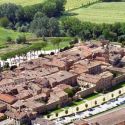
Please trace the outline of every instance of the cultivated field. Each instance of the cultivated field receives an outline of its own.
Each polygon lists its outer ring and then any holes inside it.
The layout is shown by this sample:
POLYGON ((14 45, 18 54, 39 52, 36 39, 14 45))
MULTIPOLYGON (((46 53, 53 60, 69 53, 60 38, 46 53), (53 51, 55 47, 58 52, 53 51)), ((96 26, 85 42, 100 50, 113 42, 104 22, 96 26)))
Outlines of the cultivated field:
MULTIPOLYGON (((89 3, 92 3, 98 0, 67 0, 66 6, 66 10, 71 9, 78 8, 85 5, 89 3)), ((37 4, 40 3, 44 2, 46 0, 0 0, 0 4, 7 3, 12 2, 10 3, 15 3, 15 4, 24 6, 37 4)))
MULTIPOLYGON (((17 50, 22 48, 23 49, 24 47, 28 47, 36 43, 38 43, 42 41, 43 40, 34 40, 36 41, 32 40, 28 42, 31 44, 7 44, 6 41, 7 37, 11 37, 14 41, 19 35, 25 35, 27 39, 33 39, 31 38, 35 39, 36 37, 34 34, 30 33, 22 33, 7 29, 1 28, 0 26, 0 56, 6 53, 17 50)), ((69 45, 69 40, 70 42, 72 38, 68 37, 64 37, 64 38, 61 37, 63 40, 64 41, 60 43, 60 48, 61 48, 65 47, 69 45)), ((49 42, 51 39, 52 38, 48 39, 48 43, 45 49, 46 50, 50 50, 57 49, 57 47, 55 48, 56 47, 49 43, 49 42)))
POLYGON ((125 2, 112 2, 110 3, 98 3, 90 6, 86 8, 82 8, 78 9, 75 10, 70 12, 70 13, 75 14, 73 15, 82 21, 88 21, 96 23, 108 23, 121 22, 125 22, 125 2))
POLYGON ((66 6, 66 10, 68 10, 81 7, 90 3, 93 3, 99 0, 67 0, 66 6))
POLYGON ((43 2, 46 0, 0 0, 0 4, 7 3, 15 3, 15 4, 24 6, 31 5, 43 2))
MULTIPOLYGON (((14 30, 5 29, 0 27, 0 47, 1 49, 3 45, 4 46, 6 42, 5 42, 8 36, 9 37, 10 37, 14 40, 20 35, 24 34, 23 33, 12 31, 14 30)), ((29 33, 25 33, 26 36, 29 37, 32 35, 29 33)))

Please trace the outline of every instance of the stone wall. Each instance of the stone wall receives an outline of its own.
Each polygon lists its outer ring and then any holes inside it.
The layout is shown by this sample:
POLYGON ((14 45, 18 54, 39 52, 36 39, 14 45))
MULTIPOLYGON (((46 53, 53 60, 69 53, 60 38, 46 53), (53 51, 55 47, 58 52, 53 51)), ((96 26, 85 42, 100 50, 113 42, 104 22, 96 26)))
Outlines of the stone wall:
POLYGON ((120 83, 125 81, 125 74, 123 74, 117 77, 112 80, 112 86, 114 86, 120 83))
POLYGON ((93 93, 94 93, 95 87, 90 88, 86 89, 85 89, 77 92, 76 95, 76 96, 84 98, 85 97, 93 93))

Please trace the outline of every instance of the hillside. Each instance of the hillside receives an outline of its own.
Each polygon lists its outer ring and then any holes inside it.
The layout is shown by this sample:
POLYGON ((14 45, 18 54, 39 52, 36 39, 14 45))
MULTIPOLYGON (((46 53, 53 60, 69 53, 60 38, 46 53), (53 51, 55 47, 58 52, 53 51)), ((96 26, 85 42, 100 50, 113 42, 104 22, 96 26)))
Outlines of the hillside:
MULTIPOLYGON (((14 41, 19 35, 23 34, 23 33, 12 31, 14 30, 5 29, 0 27, 0 48, 5 45, 6 38, 9 37, 11 37, 14 41)), ((30 33, 25 33, 25 34, 28 38, 30 35, 30 33)))
MULTIPOLYGON (((67 0, 66 6, 66 10, 77 8, 78 8, 89 3, 91 3, 96 1, 98 0, 67 0)), ((0 4, 7 3, 12 2, 10 3, 15 3, 15 4, 24 6, 38 4, 36 3, 41 3, 45 1, 46 0, 0 0, 0 4)))
POLYGON ((112 2, 110 3, 98 3, 90 6, 86 8, 82 7, 84 8, 77 9, 73 11, 70 11, 70 14, 71 12, 74 16, 75 17, 76 17, 82 21, 89 21, 95 23, 110 23, 121 22, 125 22, 125 2, 112 2))
POLYGON ((15 4, 24 6, 31 5, 43 2, 46 0, 0 0, 0 4, 7 3, 15 3, 15 4))
POLYGON ((81 7, 90 3, 93 3, 99 0, 67 0, 66 6, 66 10, 74 9, 77 8, 81 7))

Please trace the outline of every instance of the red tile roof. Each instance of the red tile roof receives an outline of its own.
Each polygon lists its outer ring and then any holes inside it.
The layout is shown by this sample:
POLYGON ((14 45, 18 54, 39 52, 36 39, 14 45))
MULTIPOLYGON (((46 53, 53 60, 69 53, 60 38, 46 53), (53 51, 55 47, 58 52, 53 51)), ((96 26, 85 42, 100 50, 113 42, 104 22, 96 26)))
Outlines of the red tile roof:
POLYGON ((0 100, 4 102, 10 104, 14 104, 12 103, 16 102, 17 98, 16 100, 16 97, 6 94, 0 94, 0 100))

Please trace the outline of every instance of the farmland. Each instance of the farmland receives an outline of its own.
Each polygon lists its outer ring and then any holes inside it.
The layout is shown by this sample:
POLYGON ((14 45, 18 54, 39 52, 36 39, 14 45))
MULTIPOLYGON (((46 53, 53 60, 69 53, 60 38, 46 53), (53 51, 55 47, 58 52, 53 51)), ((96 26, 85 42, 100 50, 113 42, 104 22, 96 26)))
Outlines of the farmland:
MULTIPOLYGON (((87 4, 90 3, 97 1, 98 0, 67 0, 66 6, 66 10, 77 8, 78 8, 87 4)), ((15 4, 24 6, 38 4, 38 3, 42 3, 46 0, 0 0, 0 4, 7 3, 11 2, 9 3, 15 3, 15 4)))
POLYGON ((18 5, 27 6, 28 5, 32 5, 44 2, 46 0, 0 0, 0 4, 7 3, 14 3, 18 5))
MULTIPOLYGON (((94 3, 99 0, 67 0, 65 7, 68 12, 68 9, 70 13, 73 13, 70 15, 73 15, 82 21, 89 21, 95 23, 108 23, 121 22, 125 22, 125 2, 118 2, 102 3, 98 3, 91 5, 87 7, 84 7, 84 6, 89 4, 94 3)), ((24 6, 29 5, 31 5, 44 2, 46 0, 32 0, 28 1, 24 0, 0 0, 0 4, 4 3, 8 3, 9 2, 24 6)))
POLYGON ((81 7, 90 3, 93 3, 99 0, 67 0, 66 6, 65 6, 67 11, 68 10, 69 10, 81 7))
POLYGON ((89 21, 95 23, 110 23, 121 22, 125 22, 125 2, 112 2, 108 3, 98 3, 85 8, 84 7, 79 9, 73 10, 75 11, 71 11, 69 12, 74 14, 74 17, 76 17, 82 21, 89 21))
MULTIPOLYGON (((3 48, 1 47, 5 45, 5 40, 6 42, 7 37, 11 37, 14 41, 19 35, 23 35, 23 33, 17 32, 12 30, 6 29, 0 27, 0 48, 3 48)), ((30 37, 31 34, 29 33, 25 33, 26 37, 30 37)))
MULTIPOLYGON (((67 0, 66 7, 65 15, 64 16, 72 16, 77 18, 82 21, 86 22, 99 23, 109 23, 109 24, 117 22, 125 22, 125 2, 107 2, 109 3, 101 2, 96 2, 99 0, 67 0), (86 5, 88 6, 85 6, 86 5)), ((5 29, 0 27, 0 55, 2 55, 8 52, 14 51, 18 49, 26 48, 35 43, 38 43, 42 41, 40 39, 40 41, 31 33, 23 33, 16 31, 11 30, 9 29, 5 29), (6 43, 6 41, 7 37, 11 37, 14 41, 19 35, 23 35, 24 34, 28 40, 29 43, 27 44, 23 44, 17 45, 19 44, 14 44, 10 45, 6 43), (38 40, 34 41, 36 40, 33 41, 32 38, 34 38, 38 40)), ((44 2, 46 0, 29 0, 31 1, 17 0, 13 1, 7 0, 0 0, 0 4, 5 3, 11 2, 16 4, 25 6, 30 5, 36 4, 40 2, 44 2)), ((69 41, 71 40, 63 40, 63 41, 60 45, 61 48, 69 45, 69 41)), ((47 50, 55 49, 53 45, 49 42, 45 48, 47 50)), ((70 32, 72 33, 72 28, 70 32)), ((66 36, 71 37, 70 35, 68 36, 68 35, 66 36)), ((95 25, 94 23, 93 25, 95 25)), ((46 27, 45 29, 47 29, 46 27)), ((77 35, 79 35, 78 33, 77 35)), ((58 19, 57 20, 58 22, 58 19)), ((102 32, 103 34, 103 31, 102 32)))

